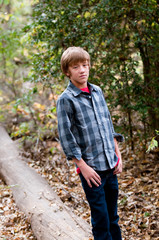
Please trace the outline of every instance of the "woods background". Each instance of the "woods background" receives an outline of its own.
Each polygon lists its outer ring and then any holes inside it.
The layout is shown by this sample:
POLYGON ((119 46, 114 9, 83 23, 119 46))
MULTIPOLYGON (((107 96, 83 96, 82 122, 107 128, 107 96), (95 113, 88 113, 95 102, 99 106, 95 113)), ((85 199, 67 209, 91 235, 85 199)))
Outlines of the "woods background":
MULTIPOLYGON (((159 125, 159 11, 159 0, 118 0, 114 1, 110 0, 53 0, 29 0, 0 0, 0 121, 6 128, 13 140, 18 140, 30 157, 34 159, 39 166, 47 166, 41 161, 44 156, 51 160, 55 172, 58 172, 58 163, 63 156, 57 145, 58 141, 56 109, 56 101, 58 97, 68 84, 68 80, 60 71, 60 60, 62 52, 69 46, 81 46, 90 53, 92 67, 90 73, 89 81, 98 85, 102 88, 111 113, 115 130, 125 135, 125 143, 123 153, 125 157, 125 171, 129 167, 135 175, 134 163, 139 169, 138 182, 142 181, 145 169, 157 179, 156 167, 158 159, 158 147, 150 154, 146 153, 151 141, 152 150, 157 145, 159 125), (139 167, 140 163, 145 166, 139 167)), ((152 239, 156 229, 155 225, 147 235, 147 239, 152 239)), ((146 228, 145 222, 139 222, 140 230, 146 228)), ((122 194, 121 200, 125 204, 128 197, 122 194)), ((152 215, 145 209, 146 216, 152 215)))

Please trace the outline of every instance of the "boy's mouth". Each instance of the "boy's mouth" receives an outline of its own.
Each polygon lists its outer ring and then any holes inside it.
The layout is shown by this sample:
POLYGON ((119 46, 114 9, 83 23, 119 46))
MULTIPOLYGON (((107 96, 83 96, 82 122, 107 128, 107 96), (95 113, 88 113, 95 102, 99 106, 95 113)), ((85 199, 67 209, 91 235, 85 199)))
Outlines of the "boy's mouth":
POLYGON ((80 75, 80 78, 84 78, 88 76, 86 75, 80 75))

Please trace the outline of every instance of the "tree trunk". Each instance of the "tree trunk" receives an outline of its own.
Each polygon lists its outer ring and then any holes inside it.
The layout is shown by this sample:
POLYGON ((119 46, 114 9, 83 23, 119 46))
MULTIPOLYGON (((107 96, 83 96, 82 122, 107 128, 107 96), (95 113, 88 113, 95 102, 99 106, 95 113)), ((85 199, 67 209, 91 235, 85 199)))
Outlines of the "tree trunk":
POLYGON ((34 233, 38 240, 52 240, 56 239, 61 240, 88 240, 91 234, 90 228, 89 224, 82 219, 72 213, 69 208, 65 206, 57 195, 53 191, 46 181, 25 163, 20 157, 17 149, 14 143, 10 138, 3 127, 0 126, 0 173, 3 178, 8 185, 14 185, 12 188, 14 198, 17 205, 26 215, 30 220, 31 226, 34 233))
MULTIPOLYGON (((142 59, 143 65, 144 83, 145 89, 144 87, 144 92, 147 103, 148 111, 148 115, 150 124, 153 131, 157 129, 159 125, 158 123, 157 108, 156 103, 156 99, 158 96, 157 92, 154 88, 155 79, 154 79, 153 75, 152 66, 151 66, 149 54, 148 54, 150 50, 149 50, 147 45, 145 43, 145 47, 140 41, 138 44, 139 51, 140 49, 140 54, 142 59), (153 78, 153 82, 152 80, 153 78)), ((155 60, 155 55, 154 58, 155 60)), ((152 59, 152 56, 151 57, 152 59)))

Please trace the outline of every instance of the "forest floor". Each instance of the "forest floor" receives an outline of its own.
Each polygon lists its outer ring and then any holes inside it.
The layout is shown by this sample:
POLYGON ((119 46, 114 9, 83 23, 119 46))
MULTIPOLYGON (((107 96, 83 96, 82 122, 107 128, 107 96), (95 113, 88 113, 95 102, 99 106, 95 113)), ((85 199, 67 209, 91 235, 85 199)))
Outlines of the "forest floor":
MULTIPOLYGON (((159 212, 159 158, 157 154, 146 154, 144 158, 141 151, 136 154, 136 155, 132 153, 128 146, 123 145, 121 149, 123 158, 123 171, 119 176, 119 192, 118 211, 120 218, 120 225, 122 230, 123 240, 155 240, 159 239, 159 218, 158 220, 159 212)), ((24 150, 21 149, 21 154, 26 162, 47 180, 54 190, 65 204, 70 207, 73 212, 83 218, 90 224, 90 210, 83 191, 81 185, 79 177, 76 172, 74 164, 71 161, 69 167, 58 142, 46 141, 42 147, 33 151, 28 147, 24 150)), ((32 232, 30 225, 29 220, 16 206, 13 199, 11 188, 5 185, 1 179, 0 182, 0 240, 36 240, 32 232)))

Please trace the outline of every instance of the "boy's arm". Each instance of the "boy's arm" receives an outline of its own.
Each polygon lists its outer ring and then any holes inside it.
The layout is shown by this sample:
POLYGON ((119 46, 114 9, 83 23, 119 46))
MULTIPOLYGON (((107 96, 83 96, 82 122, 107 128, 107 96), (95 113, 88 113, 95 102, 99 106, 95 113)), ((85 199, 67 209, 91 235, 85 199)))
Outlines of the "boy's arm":
POLYGON ((117 140, 114 138, 115 148, 116 155, 119 157, 119 162, 117 166, 115 168, 114 173, 113 171, 114 174, 118 174, 122 172, 122 160, 121 153, 118 146, 117 140))
POLYGON ((99 175, 94 171, 94 169, 87 165, 86 162, 82 159, 80 160, 76 160, 78 159, 73 158, 73 160, 80 169, 81 172, 83 176, 86 180, 89 186, 89 187, 93 187, 92 186, 91 182, 98 187, 100 184, 101 186, 101 179, 99 175))
POLYGON ((69 99, 65 98, 59 98, 57 102, 57 112, 58 126, 58 130, 60 142, 64 152, 68 160, 70 160, 73 158, 80 160, 82 155, 81 152, 81 150, 77 143, 76 139, 72 131, 72 127, 74 123, 74 118, 73 107, 72 107, 70 102, 69 99))

